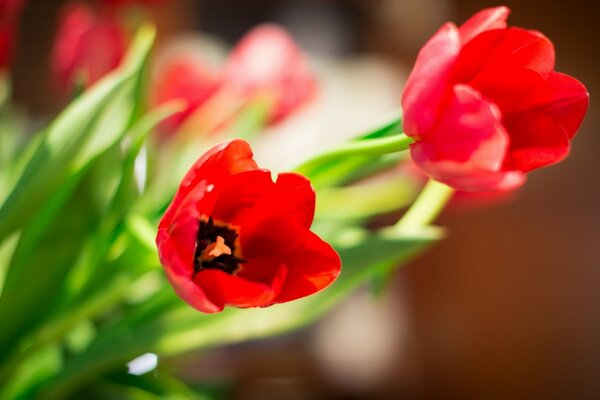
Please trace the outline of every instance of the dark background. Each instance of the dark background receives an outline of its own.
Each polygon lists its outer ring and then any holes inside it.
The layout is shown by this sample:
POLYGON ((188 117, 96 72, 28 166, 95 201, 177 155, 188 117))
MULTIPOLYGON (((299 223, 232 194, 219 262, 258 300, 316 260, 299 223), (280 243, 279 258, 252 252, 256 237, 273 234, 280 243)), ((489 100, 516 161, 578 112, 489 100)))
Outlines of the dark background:
MULTIPOLYGON (((278 339, 234 347, 209 353, 200 362, 188 366, 188 375, 198 379, 236 382, 231 396, 237 399, 393 398, 428 399, 600 399, 600 139, 596 94, 600 92, 600 15, 598 3, 590 0, 549 1, 545 0, 504 1, 512 10, 510 24, 540 30, 553 40, 557 51, 557 70, 571 74, 586 84, 591 94, 591 106, 568 159, 557 166, 532 173, 528 182, 511 201, 486 208, 449 210, 440 221, 449 228, 450 237, 418 261, 398 272, 393 289, 402 295, 392 298, 399 306, 388 306, 388 311, 401 310, 403 320, 396 345, 403 349, 375 382, 358 390, 341 380, 329 379, 310 344, 316 334, 310 329, 278 339)), ((312 30, 336 40, 307 50, 343 56, 361 51, 377 52, 404 70, 409 69, 420 46, 446 18, 460 23, 477 10, 500 4, 490 1, 460 0, 310 1, 260 0, 169 1, 157 19, 164 36, 189 28, 198 28, 232 41, 256 23, 275 20, 287 24, 291 30, 312 30)), ((48 56, 60 1, 30 0, 24 16, 14 73, 16 100, 32 114, 43 117, 55 112, 61 103, 56 101, 44 59, 48 56)), ((359 313, 354 315, 356 327, 364 322, 359 313)))

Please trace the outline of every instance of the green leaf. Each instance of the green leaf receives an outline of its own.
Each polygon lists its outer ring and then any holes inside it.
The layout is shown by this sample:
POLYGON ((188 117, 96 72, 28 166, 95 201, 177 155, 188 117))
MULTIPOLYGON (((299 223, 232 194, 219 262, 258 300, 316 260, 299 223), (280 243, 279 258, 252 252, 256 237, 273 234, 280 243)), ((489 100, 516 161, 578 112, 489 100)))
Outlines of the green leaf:
POLYGON ((211 315, 201 314, 177 299, 170 289, 166 289, 161 293, 166 301, 158 301, 151 306, 143 304, 139 312, 131 312, 128 319, 102 333, 85 354, 72 360, 57 378, 48 383, 51 398, 61 398, 103 371, 108 371, 146 352, 155 352, 161 357, 177 355, 190 350, 238 342, 280 334, 309 323, 322 316, 350 293, 383 271, 405 262, 441 237, 441 231, 433 228, 424 228, 407 236, 395 230, 385 230, 372 234, 362 229, 345 230, 331 241, 343 260, 343 270, 337 281, 324 291, 306 298, 262 309, 227 309, 219 314, 211 315))
POLYGON ((238 342, 255 338, 265 337, 288 331, 311 322, 322 316, 352 292, 375 276, 414 257, 428 245, 441 237, 441 230, 427 227, 415 235, 407 236, 393 230, 385 230, 375 234, 370 234, 363 229, 347 230, 332 242, 342 258, 343 269, 338 279, 328 288, 321 292, 306 298, 262 309, 228 309, 215 316, 197 316, 193 318, 194 311, 190 310, 190 315, 182 330, 162 335, 154 345, 154 351, 163 355, 175 355, 192 349, 238 342))
POLYGON ((190 388, 183 382, 179 380, 159 368, 157 371, 139 376, 121 372, 108 375, 107 380, 123 387, 136 388, 156 396, 160 399, 181 400, 206 400, 210 398, 190 388))
POLYGON ((25 400, 33 398, 31 393, 35 391, 39 384, 49 377, 55 375, 62 367, 62 358, 58 346, 47 346, 38 352, 24 363, 18 366, 15 375, 17 378, 11 380, 0 386, 0 399, 25 400))
MULTIPOLYGON (((159 107, 145 115, 131 128, 126 136, 130 144, 127 149, 123 162, 113 172, 119 176, 120 180, 116 189, 112 194, 108 208, 103 214, 98 229, 94 232, 90 232, 88 239, 80 252, 80 258, 70 271, 66 281, 67 292, 65 296, 73 298, 81 294, 87 295, 92 293, 90 286, 102 286, 113 277, 104 270, 97 268, 107 254, 111 246, 115 241, 119 233, 119 229, 135 201, 138 194, 135 182, 135 165, 136 159, 147 137, 160 122, 182 109, 183 104, 179 102, 170 102, 159 107)), ((129 271, 133 274, 138 271, 129 271)))
POLYGON ((146 28, 139 32, 123 65, 116 70, 71 104, 45 131, 43 139, 27 165, 22 175, 0 208, 0 243, 8 234, 34 221, 37 213, 54 193, 60 190, 68 179, 79 175, 80 171, 96 157, 119 140, 125 132, 127 125, 131 123, 129 106, 121 101, 114 101, 130 96, 134 87, 134 81, 146 62, 154 37, 154 29, 146 28))
POLYGON ((134 82, 147 60, 154 37, 154 29, 144 27, 137 35, 123 64, 73 103, 47 128, 38 148, 34 151, 17 183, 0 209, 0 243, 14 231, 22 231, 7 272, 0 301, 0 320, 11 321, 0 329, 0 358, 7 357, 7 347, 18 348, 15 343, 26 336, 25 331, 44 322, 59 296, 66 272, 72 265, 79 250, 83 248, 88 232, 98 221, 94 219, 93 202, 79 184, 100 156, 116 146, 133 123, 134 82))

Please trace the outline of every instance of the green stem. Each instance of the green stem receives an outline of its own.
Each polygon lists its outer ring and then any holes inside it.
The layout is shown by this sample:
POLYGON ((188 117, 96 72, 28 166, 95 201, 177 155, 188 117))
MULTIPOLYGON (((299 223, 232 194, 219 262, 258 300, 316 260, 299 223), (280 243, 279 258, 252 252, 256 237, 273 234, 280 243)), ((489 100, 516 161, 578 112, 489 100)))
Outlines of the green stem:
POLYGON ((409 146, 413 141, 411 138, 404 134, 400 134, 392 136, 375 139, 370 139, 347 143, 339 147, 329 150, 317 155, 295 168, 296 172, 306 175, 310 175, 310 171, 315 167, 323 163, 343 157, 354 156, 378 156, 407 150, 409 146))
POLYGON ((433 180, 429 180, 416 200, 395 226, 396 229, 404 231, 424 226, 429 224, 437 217, 454 193, 453 189, 446 185, 433 180))

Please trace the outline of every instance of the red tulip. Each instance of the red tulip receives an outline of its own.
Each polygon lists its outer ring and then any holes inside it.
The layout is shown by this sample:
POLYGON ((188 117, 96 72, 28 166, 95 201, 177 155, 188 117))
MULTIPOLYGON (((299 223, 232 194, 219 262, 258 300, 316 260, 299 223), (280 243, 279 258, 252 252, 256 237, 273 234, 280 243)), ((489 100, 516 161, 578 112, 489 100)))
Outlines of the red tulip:
POLYGON ((7 69, 10 65, 14 46, 16 28, 18 23, 18 19, 25 4, 25 0, 0 0, 0 71, 7 69))
POLYGON ((476 191, 491 191, 512 189, 524 183, 526 172, 561 161, 567 156, 570 142, 580 125, 588 106, 588 94, 584 85, 570 76, 554 71, 555 58, 553 44, 539 32, 505 26, 509 10, 506 6, 484 10, 475 15, 459 28, 451 23, 445 24, 427 43, 420 52, 403 94, 404 131, 416 141, 411 147, 412 158, 428 175, 457 189, 476 191))
POLYGON ((183 111, 172 116, 161 124, 162 131, 169 133, 174 132, 186 118, 213 96, 220 86, 222 81, 220 75, 196 57, 188 54, 180 54, 171 58, 158 68, 152 89, 152 96, 155 104, 161 104, 174 99, 183 99, 187 105, 183 111))
POLYGON ((303 54, 291 37, 285 30, 275 25, 263 25, 255 28, 245 35, 232 51, 225 69, 225 80, 251 98, 262 96, 267 98, 273 102, 273 107, 270 117, 270 122, 274 123, 287 116, 314 95, 316 88, 316 83, 303 54))
POLYGON ((156 240, 160 259, 168 278, 179 296, 196 309, 208 313, 221 311, 225 306, 246 307, 263 307, 296 299, 315 293, 333 282, 341 268, 339 257, 332 247, 309 230, 315 211, 315 194, 308 179, 293 173, 281 173, 273 183, 270 172, 257 167, 248 144, 241 140, 234 140, 212 148, 195 163, 184 178, 172 202, 161 219, 156 240))
POLYGON ((82 5, 73 5, 65 9, 57 34, 51 58, 53 70, 59 83, 67 90, 78 80, 82 79, 86 86, 89 86, 118 66, 125 52, 127 36, 122 27, 108 15, 99 15, 89 8, 82 5))

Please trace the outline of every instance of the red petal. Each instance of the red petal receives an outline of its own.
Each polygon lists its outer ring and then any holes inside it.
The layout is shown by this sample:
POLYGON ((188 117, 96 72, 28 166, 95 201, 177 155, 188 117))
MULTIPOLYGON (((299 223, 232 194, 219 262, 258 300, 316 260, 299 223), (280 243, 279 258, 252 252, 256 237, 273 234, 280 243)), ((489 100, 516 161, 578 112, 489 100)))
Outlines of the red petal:
POLYGON ((284 173, 279 175, 276 182, 271 184, 270 190, 264 191, 261 197, 257 200, 254 208, 247 213, 247 217, 241 223, 240 237, 243 257, 251 257, 264 256, 270 254, 286 254, 294 250, 300 245, 302 232, 310 227, 314 216, 315 208, 315 194, 309 180, 300 175, 292 173, 284 173))
POLYGON ((341 261, 338 255, 332 247, 327 243, 320 239, 317 235, 310 231, 306 231, 303 245, 293 254, 289 255, 286 261, 286 265, 288 269, 287 277, 279 295, 275 300, 276 303, 282 303, 309 295, 319 291, 331 284, 336 278, 340 272, 341 268, 341 261))
POLYGON ((501 117, 500 113, 495 105, 483 99, 477 91, 465 85, 456 85, 447 106, 435 127, 423 141, 431 146, 429 153, 435 160, 450 160, 467 163, 472 167, 490 170, 498 170, 503 162, 508 144, 508 137, 500 123, 501 117))
POLYGON ((474 38, 461 48, 460 53, 457 59, 452 72, 452 82, 463 83, 469 82, 480 73, 487 63, 492 54, 505 37, 505 30, 494 30, 492 31, 487 31, 474 38))
POLYGON ((243 263, 240 270, 235 275, 239 277, 254 282, 262 283, 269 286, 272 284, 281 273, 281 267, 285 268, 287 274, 287 268, 283 264, 283 257, 271 254, 270 254, 262 257, 249 258, 246 263, 243 263))
POLYGON ((449 160, 433 160, 429 154, 428 149, 421 143, 411 144, 411 156, 415 163, 431 178, 437 180, 450 186, 455 189, 472 192, 492 192, 510 190, 515 189, 523 184, 526 178, 524 174, 519 171, 498 171, 482 170, 468 164, 449 160))
POLYGON ((315 191, 307 177, 294 173, 282 173, 278 175, 272 196, 265 198, 265 202, 261 205, 267 210, 271 209, 271 213, 287 217, 288 219, 296 221, 299 225, 308 229, 311 225, 314 217, 315 209, 315 191))
POLYGON ((539 98, 532 107, 532 111, 537 111, 542 113, 556 122, 570 139, 574 136, 582 121, 587 110, 589 102, 589 94, 585 86, 580 82, 574 78, 565 74, 553 72, 550 76, 545 85, 544 90, 540 91, 539 98))
POLYGON ((198 285, 202 287, 213 303, 217 304, 221 308, 228 305, 242 308, 253 307, 258 307, 270 305, 279 292, 286 275, 287 270, 284 266, 280 266, 271 284, 267 285, 263 283, 250 281, 239 276, 231 275, 219 270, 213 269, 206 269, 198 273, 194 280, 198 285))
POLYGON ((193 202, 199 201, 208 190, 213 190, 215 186, 222 183, 233 174, 239 173, 245 171, 254 170, 258 168, 255 162, 252 158, 253 154, 248 143, 242 140, 233 140, 216 146, 211 149, 200 158, 190 169, 182 181, 177 191, 173 200, 166 211, 161 220, 160 227, 165 228, 170 225, 179 208, 189 195, 193 192, 193 202), (205 186, 200 185, 201 182, 205 182, 205 186))
POLYGON ((553 71, 555 59, 554 48, 551 42, 539 33, 518 28, 511 28, 503 31, 502 41, 498 42, 498 31, 485 32, 474 39, 464 49, 465 56, 461 55, 456 65, 468 65, 478 56, 467 48, 472 43, 480 48, 484 46, 479 41, 492 43, 496 44, 479 73, 472 79, 465 82, 479 91, 487 98, 495 102, 501 110, 516 110, 528 107, 531 103, 532 99, 553 71))
POLYGON ((206 294, 202 289, 191 280, 192 273, 187 262, 184 262, 176 251, 170 236, 165 230, 159 230, 156 241, 161 262, 165 267, 166 274, 176 293, 185 301, 193 307, 202 312, 211 313, 221 311, 223 307, 215 304, 207 298, 206 294))
POLYGON ((463 45, 475 37, 483 32, 496 29, 505 29, 507 25, 506 20, 510 12, 510 8, 503 6, 485 9, 479 12, 474 15, 459 27, 459 32, 463 45))
POLYGON ((452 23, 447 23, 430 39, 420 51, 412 71, 407 81, 402 95, 403 127, 406 134, 416 138, 427 133, 432 128, 438 117, 439 108, 447 88, 447 83, 452 69, 460 50, 460 39, 457 28, 452 23))
POLYGON ((226 180, 219 186, 218 197, 212 216, 217 220, 225 222, 235 226, 241 227, 257 217, 256 204, 265 194, 270 192, 274 184, 269 171, 257 169, 243 172, 233 175, 226 180))
POLYGON ((303 231, 297 221, 277 216, 262 216, 251 223, 242 226, 240 230, 240 240, 242 251, 242 257, 246 258, 261 257, 272 255, 284 255, 295 250, 301 243, 297 233, 303 231))
POLYGON ((505 123, 511 135, 511 148, 505 164, 505 169, 515 169, 526 172, 537 168, 555 163, 563 159, 568 154, 569 148, 569 139, 563 128, 550 118, 541 113, 533 112, 529 112, 509 117, 505 123))

